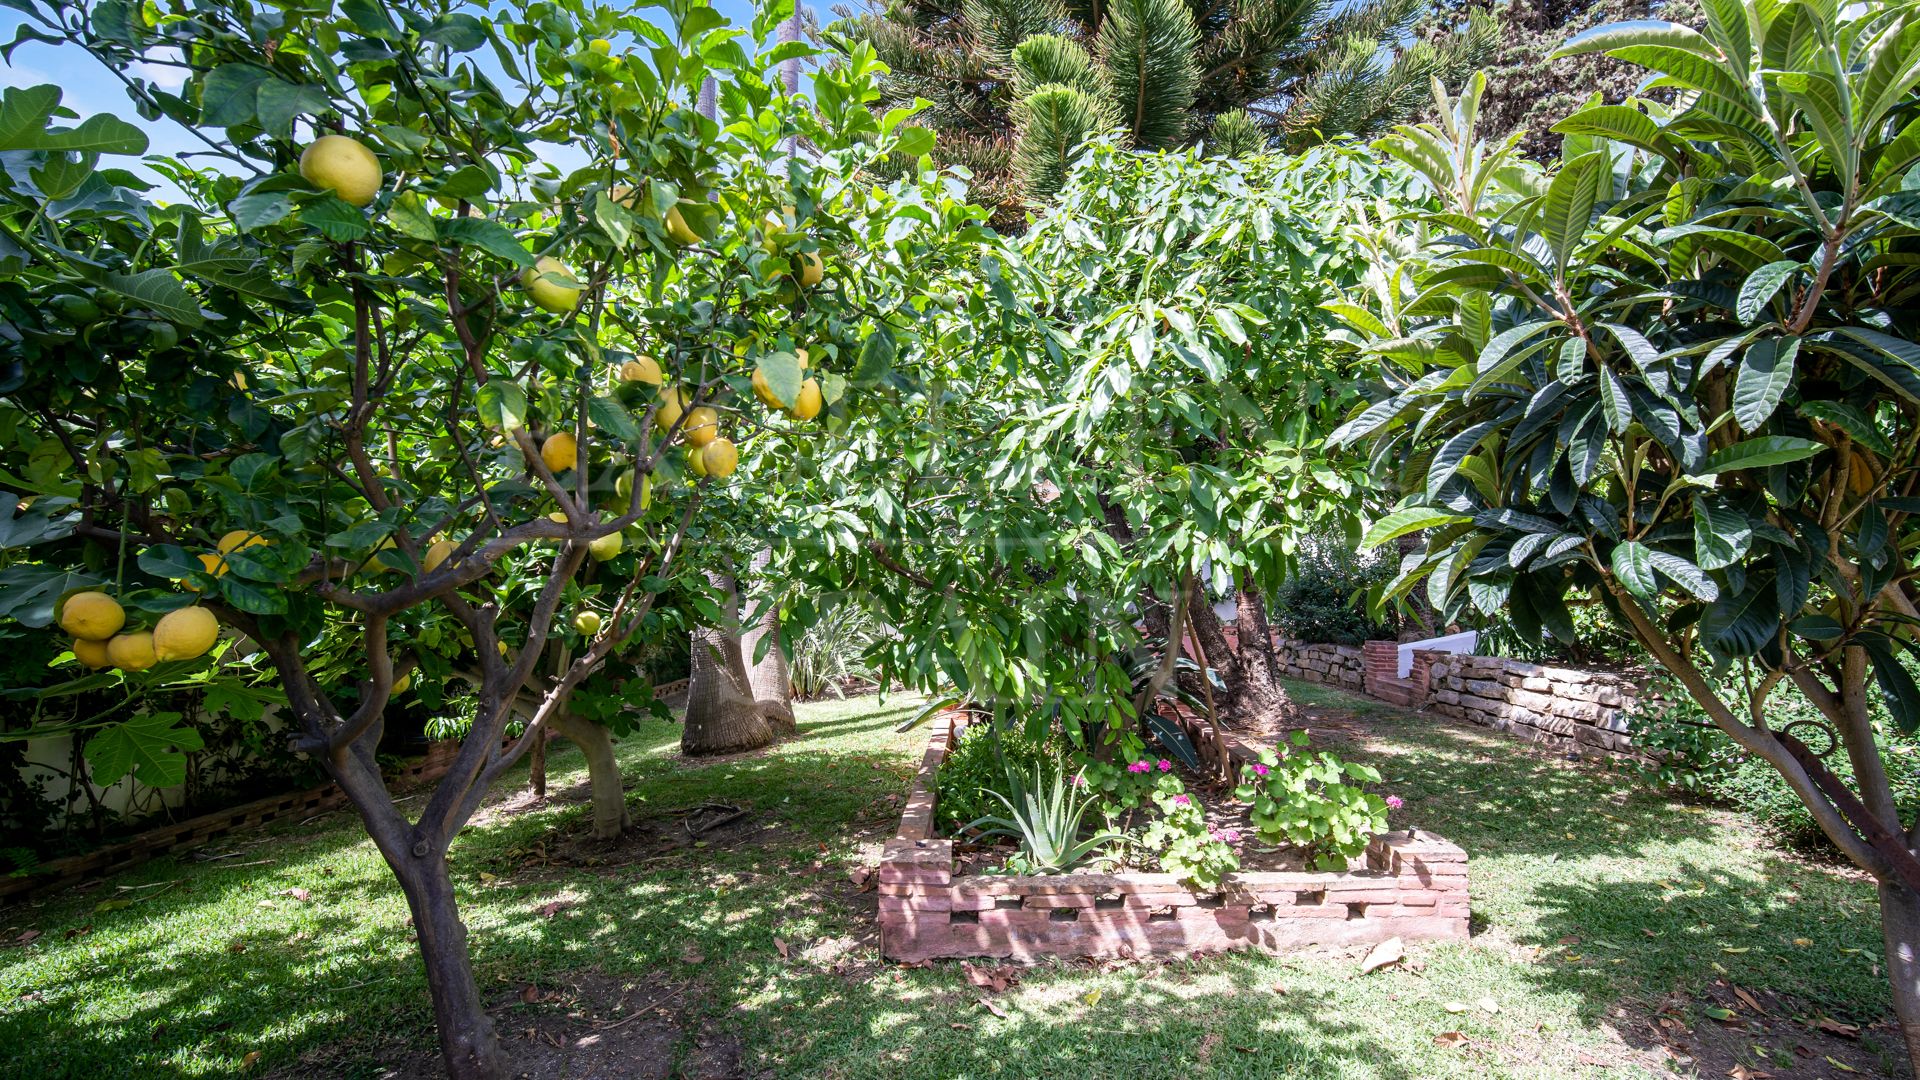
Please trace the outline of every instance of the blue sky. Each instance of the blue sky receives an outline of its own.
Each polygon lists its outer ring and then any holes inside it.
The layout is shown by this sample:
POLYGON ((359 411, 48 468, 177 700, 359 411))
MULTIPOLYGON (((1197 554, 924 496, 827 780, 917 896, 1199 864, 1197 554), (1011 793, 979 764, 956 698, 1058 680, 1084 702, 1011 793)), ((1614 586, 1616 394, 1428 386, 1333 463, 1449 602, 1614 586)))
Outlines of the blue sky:
MULTIPOLYGON (((139 116, 123 86, 92 57, 76 47, 27 42, 14 51, 11 65, 0 61, 0 87, 21 87, 52 83, 63 89, 63 104, 84 116, 111 113, 143 128, 150 135, 149 155, 170 156, 205 148, 170 120, 149 121, 139 116)), ((164 89, 178 89, 182 74, 178 69, 161 66, 137 65, 129 74, 159 83, 164 89)), ((712 0, 713 6, 737 26, 749 26, 755 6, 750 0, 712 0)), ((28 19, 16 11, 0 9, 0 41, 12 41, 17 28, 28 19)), ((160 178, 142 167, 135 167, 144 177, 159 184, 160 178)), ((489 53, 477 54, 485 65, 492 66, 489 53)), ((171 184, 162 184, 160 196, 173 189, 171 184)), ((134 163, 123 160, 114 163, 125 167, 134 163)))

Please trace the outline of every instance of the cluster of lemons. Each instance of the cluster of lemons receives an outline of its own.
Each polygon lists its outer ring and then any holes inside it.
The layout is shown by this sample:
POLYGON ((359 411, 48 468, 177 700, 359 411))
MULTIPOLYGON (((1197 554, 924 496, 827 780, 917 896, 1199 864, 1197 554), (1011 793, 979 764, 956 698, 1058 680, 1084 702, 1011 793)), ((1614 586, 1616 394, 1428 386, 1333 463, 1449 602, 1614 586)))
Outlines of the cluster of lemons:
POLYGON ((205 654, 219 638, 220 625, 213 613, 197 605, 179 608, 161 617, 151 630, 125 630, 128 615, 120 603, 104 592, 91 589, 68 596, 58 611, 59 626, 73 637, 72 652, 77 661, 92 669, 115 667, 132 672, 144 671, 159 662, 192 659, 205 654))

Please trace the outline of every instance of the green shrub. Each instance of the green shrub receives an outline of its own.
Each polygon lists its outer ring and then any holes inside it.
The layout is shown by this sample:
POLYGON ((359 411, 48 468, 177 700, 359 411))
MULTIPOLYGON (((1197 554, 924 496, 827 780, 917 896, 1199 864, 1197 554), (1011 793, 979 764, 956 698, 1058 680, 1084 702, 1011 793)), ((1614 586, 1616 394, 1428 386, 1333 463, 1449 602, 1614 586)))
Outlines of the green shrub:
POLYGON ((1061 746, 1051 738, 1035 740, 1014 726, 1000 730, 996 739, 993 723, 980 723, 964 729, 949 752, 936 777, 937 802, 936 819, 943 832, 950 833, 969 822, 1004 809, 1001 801, 1017 794, 1008 779, 1008 768, 1030 775, 1037 766, 1062 767, 1064 756, 1061 746))
MULTIPOLYGON (((1719 729, 1710 726, 1705 714, 1668 681, 1656 684, 1656 693, 1674 705, 1632 713, 1630 720, 1634 744, 1661 759, 1645 769, 1647 776, 1663 787, 1688 792, 1731 806, 1753 817, 1775 839, 1794 848, 1831 855, 1839 854, 1815 823, 1812 814, 1770 763, 1744 751, 1719 729)), ((1870 715, 1895 800, 1903 817, 1911 819, 1920 809, 1920 742, 1897 733, 1880 699, 1873 701, 1870 715)), ((1821 721, 1820 713, 1797 691, 1783 687, 1768 700, 1768 723, 1777 731, 1802 721, 1821 721)), ((1854 770, 1843 748, 1823 758, 1826 766, 1851 789, 1856 789, 1854 770)), ((1817 730, 1796 726, 1792 732, 1817 752, 1827 749, 1831 741, 1817 730)))
POLYGON ((1392 579, 1396 568, 1392 559, 1382 554, 1360 555, 1338 537, 1318 537, 1302 545, 1295 571, 1275 592, 1270 619, 1284 635, 1301 641, 1356 646, 1370 639, 1391 639, 1397 636, 1397 622, 1390 616, 1383 621, 1368 614, 1366 592, 1392 579))

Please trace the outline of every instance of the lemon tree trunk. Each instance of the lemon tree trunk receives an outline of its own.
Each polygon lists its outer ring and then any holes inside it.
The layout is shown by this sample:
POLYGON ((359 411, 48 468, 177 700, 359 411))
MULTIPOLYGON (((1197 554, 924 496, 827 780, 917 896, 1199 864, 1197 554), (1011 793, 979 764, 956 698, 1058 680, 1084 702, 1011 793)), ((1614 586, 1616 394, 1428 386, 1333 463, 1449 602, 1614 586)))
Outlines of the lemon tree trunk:
POLYGON ((580 748, 587 763, 592 814, 592 833, 595 839, 615 839, 631 825, 622 779, 611 733, 606 727, 570 712, 561 712, 554 715, 550 725, 557 734, 572 741, 580 748))

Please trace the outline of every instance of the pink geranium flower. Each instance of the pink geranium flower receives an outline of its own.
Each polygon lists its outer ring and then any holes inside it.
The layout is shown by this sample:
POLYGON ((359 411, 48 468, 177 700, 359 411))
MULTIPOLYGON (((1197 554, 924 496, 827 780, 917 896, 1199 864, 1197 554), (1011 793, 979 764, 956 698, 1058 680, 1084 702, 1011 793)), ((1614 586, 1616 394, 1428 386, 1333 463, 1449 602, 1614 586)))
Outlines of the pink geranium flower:
POLYGON ((1265 777, 1270 774, 1270 770, 1265 764, 1256 763, 1253 767, 1256 774, 1261 777, 1265 777))
POLYGON ((1142 760, 1130 763, 1127 770, 1131 773, 1142 773, 1150 771, 1152 767, 1149 762, 1142 760))
POLYGON ((1396 795, 1387 795, 1384 800, 1388 808, 1397 810, 1404 806, 1404 801, 1396 795))
POLYGON ((1226 829, 1220 835, 1220 839, 1227 843, 1234 843, 1239 841, 1241 837, 1239 830, 1235 829, 1226 829))
POLYGON ((1080 774, 1075 774, 1072 779, 1072 785, 1075 787, 1082 787, 1086 786, 1088 782, 1084 775, 1080 774))
POLYGON ((1172 763, 1167 759, 1162 758, 1158 761, 1157 766, 1162 773, 1171 771, 1172 763))
POLYGON ((1191 799, 1185 794, 1175 795, 1172 801, 1173 805, 1181 807, 1185 807, 1191 805, 1191 799))

